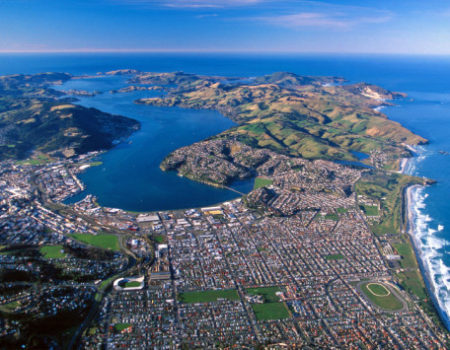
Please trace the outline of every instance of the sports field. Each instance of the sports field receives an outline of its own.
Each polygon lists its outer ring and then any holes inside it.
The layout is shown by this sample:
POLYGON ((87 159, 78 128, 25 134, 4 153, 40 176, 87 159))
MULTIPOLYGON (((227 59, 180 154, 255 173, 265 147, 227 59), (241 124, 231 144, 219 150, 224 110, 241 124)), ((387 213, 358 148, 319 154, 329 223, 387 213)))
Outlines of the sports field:
POLYGON ((289 318, 290 316, 289 312, 285 304, 280 302, 269 302, 271 303, 255 304, 251 305, 255 314, 257 320, 273 320, 289 318))
POLYGON ((155 236, 154 237, 154 241, 157 243, 161 244, 165 242, 165 240, 166 240, 164 235, 157 235, 155 236))
POLYGON ((180 293, 179 298, 180 302, 185 303, 197 303, 212 302, 217 301, 217 299, 239 300, 239 296, 236 290, 233 289, 221 290, 197 291, 180 293))
POLYGON ((323 218, 327 220, 339 221, 339 215, 335 213, 329 213, 327 214, 323 217, 323 218))
POLYGON ((123 288, 132 288, 139 287, 141 286, 141 282, 135 281, 131 281, 124 283, 123 288))
POLYGON ((0 311, 9 312, 13 312, 16 308, 20 306, 20 303, 18 301, 14 301, 9 303, 1 305, 0 306, 0 311))
POLYGON ((66 257, 66 253, 64 253, 62 245, 55 245, 53 246, 44 246, 39 249, 44 258, 51 259, 55 259, 64 258, 66 257))
POLYGON ((325 259, 328 260, 339 260, 344 259, 344 256, 342 254, 338 253, 339 254, 332 254, 325 256, 325 259))
POLYGON ((389 311, 393 311, 402 309, 403 305, 399 299, 392 293, 388 287, 381 283, 375 282, 370 282, 362 284, 361 288, 364 293, 373 303, 381 308, 389 311))
POLYGON ((109 249, 117 252, 120 248, 119 247, 118 236, 111 234, 99 234, 95 235, 89 234, 73 234, 72 237, 77 240, 84 243, 97 247, 105 249, 109 249))
POLYGON ((118 323, 114 325, 114 329, 118 332, 120 332, 124 330, 125 329, 129 328, 132 325, 128 323, 118 323))
POLYGON ((390 295, 391 293, 384 285, 377 283, 368 283, 366 286, 367 289, 374 295, 378 297, 385 297, 390 295))
POLYGON ((258 320, 271 320, 282 319, 290 317, 289 311, 284 303, 280 302, 280 298, 275 294, 280 291, 279 287, 274 287, 270 287, 250 288, 246 289, 246 293, 250 295, 259 295, 263 296, 264 303, 260 304, 256 303, 251 305, 257 319, 258 320))
POLYGON ((418 267, 416 258, 415 257, 413 249, 410 243, 408 242, 404 242, 400 243, 397 243, 393 244, 394 248, 397 250, 398 254, 402 256, 402 260, 400 260, 400 265, 404 268, 416 268, 418 267))
POLYGON ((378 216, 379 214, 379 210, 377 206, 371 206, 362 204, 360 207, 364 212, 367 216, 378 216))
POLYGON ((256 189, 267 186, 271 185, 273 182, 273 180, 267 178, 257 177, 254 181, 254 189, 256 189))

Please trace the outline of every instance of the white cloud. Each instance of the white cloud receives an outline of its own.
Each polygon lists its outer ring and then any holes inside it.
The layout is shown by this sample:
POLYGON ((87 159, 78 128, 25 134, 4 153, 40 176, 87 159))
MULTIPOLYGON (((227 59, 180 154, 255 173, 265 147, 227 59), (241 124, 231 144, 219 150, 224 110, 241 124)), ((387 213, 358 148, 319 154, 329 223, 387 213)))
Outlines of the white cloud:
POLYGON ((262 0, 168 0, 164 2, 165 6, 174 7, 180 7, 201 8, 218 8, 240 6, 244 6, 257 4, 262 2, 262 0))
POLYGON ((312 12, 301 12, 296 14, 286 15, 282 15, 270 17, 263 17, 258 19, 271 23, 291 27, 322 27, 346 29, 364 23, 383 23, 389 21, 392 17, 388 15, 369 17, 363 17, 353 18, 340 15, 341 14, 331 15, 326 13, 312 12))
MULTIPOLYGON (((231 17, 235 19, 240 19, 248 21, 260 21, 276 25, 294 28, 309 27, 347 29, 365 23, 381 23, 389 21, 394 15, 389 11, 361 6, 332 4, 327 2, 311 0, 109 0, 119 3, 140 6, 147 8, 164 8, 202 10, 220 11, 221 9, 230 8, 252 7, 255 11, 255 15, 250 17, 241 18, 231 17)), ((216 14, 211 15, 201 15, 197 18, 216 16, 216 14)))
POLYGON ((218 17, 218 14, 214 13, 210 13, 212 14, 205 14, 197 15, 196 18, 201 19, 205 18, 218 17))
POLYGON ((276 24, 291 27, 335 27, 344 28, 348 26, 348 23, 342 19, 334 18, 326 14, 314 12, 303 12, 294 14, 286 15, 281 15, 269 17, 261 17, 257 19, 276 24))
POLYGON ((270 16, 255 17, 252 19, 287 27, 313 27, 324 28, 347 29, 363 24, 370 24, 383 23, 389 21, 393 16, 393 12, 358 6, 340 5, 335 5, 322 2, 304 1, 299 0, 304 6, 299 6, 283 13, 274 14, 270 16))
POLYGON ((115 1, 123 2, 131 4, 140 5, 145 5, 152 6, 156 5, 165 7, 176 8, 200 8, 198 9, 207 8, 222 8, 231 7, 248 6, 258 4, 263 2, 267 0, 117 0, 115 1))

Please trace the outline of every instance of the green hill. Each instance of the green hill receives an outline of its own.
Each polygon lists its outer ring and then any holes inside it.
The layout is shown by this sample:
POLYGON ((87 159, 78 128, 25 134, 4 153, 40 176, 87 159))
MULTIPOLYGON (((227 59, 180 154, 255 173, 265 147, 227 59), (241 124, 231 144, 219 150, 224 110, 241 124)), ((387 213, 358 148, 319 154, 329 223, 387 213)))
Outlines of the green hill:
MULTIPOLYGON (((252 147, 264 148, 292 156, 298 156, 310 159, 337 159, 353 161, 357 160, 352 151, 368 153, 374 150, 383 150, 389 164, 393 164, 400 158, 409 154, 403 144, 419 144, 428 141, 414 134, 396 122, 390 120, 374 108, 388 104, 386 100, 403 97, 404 94, 392 92, 377 86, 365 83, 342 85, 342 79, 330 77, 303 77, 290 73, 280 73, 240 81, 232 78, 210 77, 176 74, 169 75, 171 85, 165 87, 168 93, 161 97, 145 98, 135 102, 159 106, 175 106, 198 109, 216 109, 239 125, 217 136, 240 141, 252 147)), ((158 74, 143 73, 135 78, 136 82, 147 83, 160 82, 162 77, 167 78, 167 72, 158 79, 158 74)))
POLYGON ((37 151, 69 156, 86 152, 111 148, 116 140, 126 137, 139 128, 138 122, 126 117, 111 115, 92 108, 86 108, 72 104, 69 99, 63 100, 57 99, 62 93, 52 89, 50 86, 70 79, 70 75, 61 73, 46 73, 34 75, 17 75, 0 77, 0 160, 8 159, 24 159, 33 151, 37 151))

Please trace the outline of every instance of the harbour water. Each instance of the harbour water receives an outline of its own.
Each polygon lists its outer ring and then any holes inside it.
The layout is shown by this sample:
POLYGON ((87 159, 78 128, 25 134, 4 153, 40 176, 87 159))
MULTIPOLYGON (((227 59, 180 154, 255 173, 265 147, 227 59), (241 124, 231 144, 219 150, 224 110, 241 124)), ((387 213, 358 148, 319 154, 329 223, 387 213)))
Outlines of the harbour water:
MULTIPOLYGON (((135 99, 157 95, 161 92, 147 91, 120 93, 111 93, 110 91, 125 86, 126 76, 107 76, 103 77, 72 80, 57 88, 64 90, 81 90, 100 93, 90 97, 81 97, 77 103, 87 107, 93 107, 109 113, 123 115, 138 120, 141 124, 140 130, 136 132, 125 142, 98 157, 101 165, 89 168, 79 176, 86 187, 86 190, 69 199, 68 203, 76 202, 89 194, 95 195, 101 205, 135 211, 151 211, 205 206, 236 198, 240 194, 227 189, 212 187, 177 176, 174 172, 164 172, 158 168, 165 156, 176 149, 217 134, 235 125, 234 123, 217 112, 206 110, 192 110, 177 108, 163 108, 134 104, 135 99)), ((232 184, 234 190, 244 193, 249 192, 253 186, 253 179, 232 184)))
MULTIPOLYGON (((373 56, 280 55, 174 54, 42 54, 10 55, 2 54, 0 58, 0 74, 25 73, 35 73, 45 71, 63 71, 78 75, 123 68, 133 68, 146 71, 183 71, 193 73, 230 76, 249 77, 281 71, 287 71, 303 75, 323 75, 344 77, 352 82, 363 81, 379 85, 391 90, 406 92, 408 97, 383 110, 389 117, 431 141, 428 145, 417 147, 417 156, 406 165, 405 172, 419 176, 424 176, 438 181, 435 185, 411 191, 410 210, 412 214, 412 227, 419 258, 428 276, 427 282, 434 295, 443 320, 449 326, 450 304, 450 190, 450 130, 450 57, 400 56, 373 56)), ((142 91, 119 96, 106 93, 90 98, 82 98, 80 103, 112 113, 121 114, 138 119, 143 123, 143 128, 130 138, 131 143, 124 143, 102 156, 103 165, 89 170, 84 176, 88 192, 101 191, 97 193, 101 204, 139 210, 149 210, 182 207, 205 205, 235 197, 234 193, 220 189, 216 189, 181 178, 172 173, 163 173, 156 167, 161 159, 173 149, 202 139, 230 127, 232 123, 217 113, 210 111, 192 111, 176 109, 152 108, 132 104, 132 100, 143 95, 142 91), (158 201, 139 199, 140 192, 158 193, 158 201), (106 193, 117 193, 116 197, 99 195, 102 190, 106 193), (171 129, 170 137, 163 132, 164 128, 171 129), (151 178, 141 177, 154 171, 151 178)), ((120 82, 113 80, 82 82, 84 89, 99 89, 108 90, 120 82)), ((250 183, 235 185, 245 191, 251 187, 250 183)))

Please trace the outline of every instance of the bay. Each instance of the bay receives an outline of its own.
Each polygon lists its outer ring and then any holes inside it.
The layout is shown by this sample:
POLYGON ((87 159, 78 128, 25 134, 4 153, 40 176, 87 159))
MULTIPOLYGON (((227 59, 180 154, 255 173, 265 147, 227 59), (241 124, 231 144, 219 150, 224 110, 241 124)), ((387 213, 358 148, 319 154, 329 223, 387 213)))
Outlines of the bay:
MULTIPOLYGON (((89 168, 79 176, 86 187, 86 190, 69 199, 66 203, 74 203, 89 194, 95 195, 100 205, 134 211, 152 211, 205 206, 236 198, 240 194, 227 189, 212 187, 183 178, 172 172, 164 172, 158 167, 164 157, 176 149, 217 134, 235 125, 233 122, 214 111, 161 107, 152 107, 133 103, 136 99, 157 95, 154 91, 122 93, 111 93, 110 91, 125 86, 127 77, 123 76, 108 76, 104 77, 71 80, 57 88, 64 90, 82 90, 100 93, 92 97, 81 97, 77 103, 86 107, 92 107, 109 113, 122 115, 138 120, 141 124, 140 130, 131 135, 129 139, 98 157, 102 165, 89 168)), ((231 187, 237 191, 247 193, 252 189, 253 180, 232 183, 231 187)))

